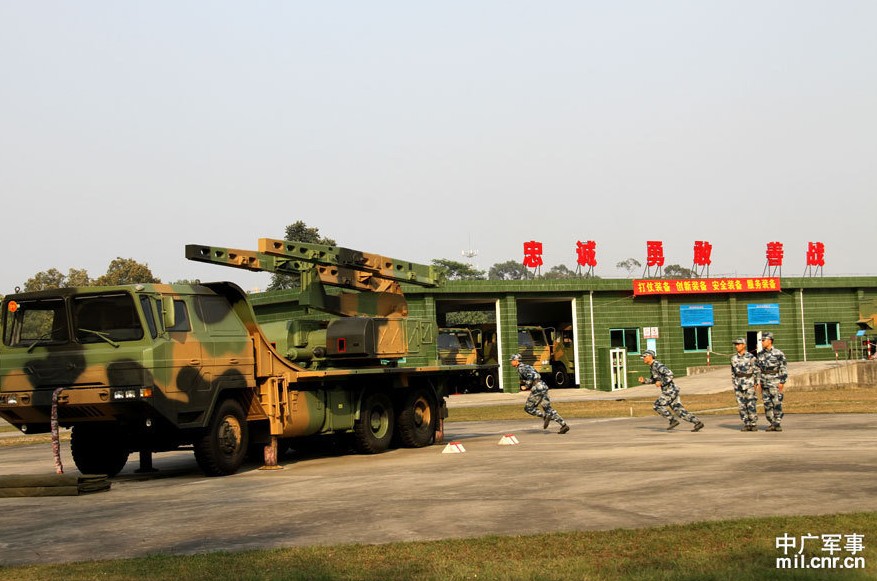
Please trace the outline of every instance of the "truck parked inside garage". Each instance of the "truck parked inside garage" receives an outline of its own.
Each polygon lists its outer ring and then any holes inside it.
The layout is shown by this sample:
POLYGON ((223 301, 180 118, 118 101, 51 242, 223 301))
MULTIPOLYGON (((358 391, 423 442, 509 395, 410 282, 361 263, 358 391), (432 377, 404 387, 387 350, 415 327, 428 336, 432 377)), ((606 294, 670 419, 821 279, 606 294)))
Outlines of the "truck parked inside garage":
POLYGON ((545 330, 551 338, 551 378, 553 386, 559 388, 573 387, 575 379, 573 329, 571 324, 565 324, 554 328, 546 328, 545 330))
POLYGON ((477 345, 471 329, 466 327, 444 327, 439 329, 438 338, 438 352, 441 363, 451 365, 467 365, 476 367, 465 377, 469 380, 460 385, 464 392, 474 390, 499 391, 498 368, 498 362, 487 363, 481 346, 477 345))
MULTIPOLYGON (((518 325, 517 330, 517 352, 521 354, 523 362, 534 367, 551 386, 560 388, 571 387, 574 381, 574 371, 572 341, 572 326, 568 324, 558 329, 533 325, 518 325)), ((498 361, 495 323, 477 325, 473 330, 476 347, 482 354, 482 362, 487 365, 496 365, 498 361)))

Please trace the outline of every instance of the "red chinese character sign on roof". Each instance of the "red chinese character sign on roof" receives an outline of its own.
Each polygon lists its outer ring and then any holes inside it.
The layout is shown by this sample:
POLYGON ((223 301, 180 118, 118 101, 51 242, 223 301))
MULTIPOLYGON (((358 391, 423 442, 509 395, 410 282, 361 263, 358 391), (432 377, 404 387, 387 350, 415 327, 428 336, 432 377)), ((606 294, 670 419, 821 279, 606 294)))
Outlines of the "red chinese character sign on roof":
POLYGON ((694 246, 694 254, 692 271, 699 277, 705 273, 709 277, 709 267, 711 263, 711 257, 712 245, 706 241, 695 241, 694 246))
POLYGON ((658 277, 662 276, 662 268, 664 264, 664 258, 663 245, 662 241, 647 241, 647 247, 646 268, 643 276, 653 277, 651 276, 658 277), (655 267, 655 271, 652 273, 652 267, 655 267))
POLYGON ((523 243, 524 256, 523 265, 529 268, 534 268, 538 272, 541 268, 543 262, 542 258, 543 246, 541 242, 531 240, 531 241, 523 243))
POLYGON ((808 249, 806 255, 806 261, 805 276, 809 273, 811 277, 817 273, 821 276, 823 267, 825 263, 824 258, 824 244, 821 242, 808 242, 808 249))
POLYGON ((695 241, 694 248, 694 264, 700 266, 707 266, 711 264, 711 257, 712 245, 706 241, 695 241))
POLYGON ((581 274, 582 267, 587 267, 587 271, 586 275, 593 275, 593 270, 597 263, 596 258, 596 243, 592 240, 588 240, 587 242, 577 241, 576 251, 577 255, 577 274, 581 274))
POLYGON ((781 270, 784 254, 782 242, 768 242, 767 245, 766 257, 767 261, 763 274, 768 273, 770 276, 781 275, 781 270))

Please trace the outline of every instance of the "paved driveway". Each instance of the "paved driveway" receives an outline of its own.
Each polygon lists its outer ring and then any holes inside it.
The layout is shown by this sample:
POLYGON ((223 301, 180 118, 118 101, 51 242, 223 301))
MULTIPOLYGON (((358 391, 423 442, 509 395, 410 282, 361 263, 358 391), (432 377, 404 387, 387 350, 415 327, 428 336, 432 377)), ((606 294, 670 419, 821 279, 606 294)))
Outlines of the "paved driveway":
MULTIPOLYGON (((447 423, 447 438, 463 442, 465 454, 442 454, 443 447, 396 450, 377 456, 293 456, 281 471, 259 471, 253 467, 226 478, 203 478, 190 451, 155 455, 156 476, 135 475, 136 455, 108 492, 76 497, 0 499, 0 564, 17 564, 128 557, 156 553, 188 553, 319 544, 370 543, 505 534, 647 526, 749 516, 813 514, 877 509, 877 415, 786 415, 783 433, 741 433, 736 417, 706 417, 707 427, 700 433, 687 432, 687 424, 668 434, 660 418, 572 419, 572 432, 562 436, 541 429, 541 420, 447 423), (498 446, 503 434, 514 434, 521 443, 515 446, 498 446)), ((0 474, 51 473, 52 463, 49 445, 0 449, 0 474)), ((65 462, 72 467, 68 449, 64 449, 65 462)))

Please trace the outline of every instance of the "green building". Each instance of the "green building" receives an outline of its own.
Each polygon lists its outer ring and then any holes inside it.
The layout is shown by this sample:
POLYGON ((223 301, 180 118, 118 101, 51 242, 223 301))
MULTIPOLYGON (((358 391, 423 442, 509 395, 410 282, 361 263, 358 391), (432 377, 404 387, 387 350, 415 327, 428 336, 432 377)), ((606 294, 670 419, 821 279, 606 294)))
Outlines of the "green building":
MULTIPOLYGON (((685 368, 710 365, 726 365, 733 350, 732 339, 743 336, 752 352, 760 348, 760 331, 772 331, 776 346, 785 352, 790 361, 813 361, 867 357, 865 340, 873 339, 877 320, 877 277, 813 277, 801 278, 733 277, 679 281, 581 278, 515 281, 451 281, 438 288, 405 288, 411 316, 433 318, 442 326, 451 312, 482 311, 496 318, 500 360, 504 363, 517 351, 517 325, 538 325, 555 328, 572 325, 575 368, 574 384, 587 389, 613 389, 632 384, 647 370, 638 355, 647 349, 655 349, 659 359, 683 376, 685 368)), ((516 391, 519 382, 511 365, 502 365, 501 381, 505 390, 516 391)))

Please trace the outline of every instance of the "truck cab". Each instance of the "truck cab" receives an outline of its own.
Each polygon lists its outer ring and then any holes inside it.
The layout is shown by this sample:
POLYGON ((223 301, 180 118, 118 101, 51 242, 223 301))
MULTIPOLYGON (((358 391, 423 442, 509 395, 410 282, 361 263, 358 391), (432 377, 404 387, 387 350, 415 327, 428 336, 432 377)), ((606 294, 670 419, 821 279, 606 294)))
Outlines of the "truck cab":
POLYGON ((228 300, 207 286, 150 284, 129 286, 68 288, 7 295, 2 302, 2 343, 0 347, 0 416, 25 433, 50 432, 53 401, 56 405, 59 425, 73 428, 72 452, 82 472, 113 474, 121 470, 130 451, 147 447, 152 451, 168 450, 192 441, 198 431, 208 425, 219 394, 243 391, 255 385, 252 342, 243 321, 234 313, 228 300))
POLYGON ((573 387, 574 381, 574 352, 573 329, 571 324, 564 324, 554 328, 546 328, 552 342, 551 361, 552 370, 551 374, 553 385, 559 388, 573 387))
POLYGON ((439 362, 446 365, 475 365, 479 366, 468 377, 469 381, 463 386, 465 391, 472 389, 482 389, 488 391, 499 390, 498 371, 498 365, 495 361, 491 363, 486 361, 483 351, 483 343, 477 340, 481 336, 480 331, 464 327, 446 327, 438 329, 437 343, 439 362))

